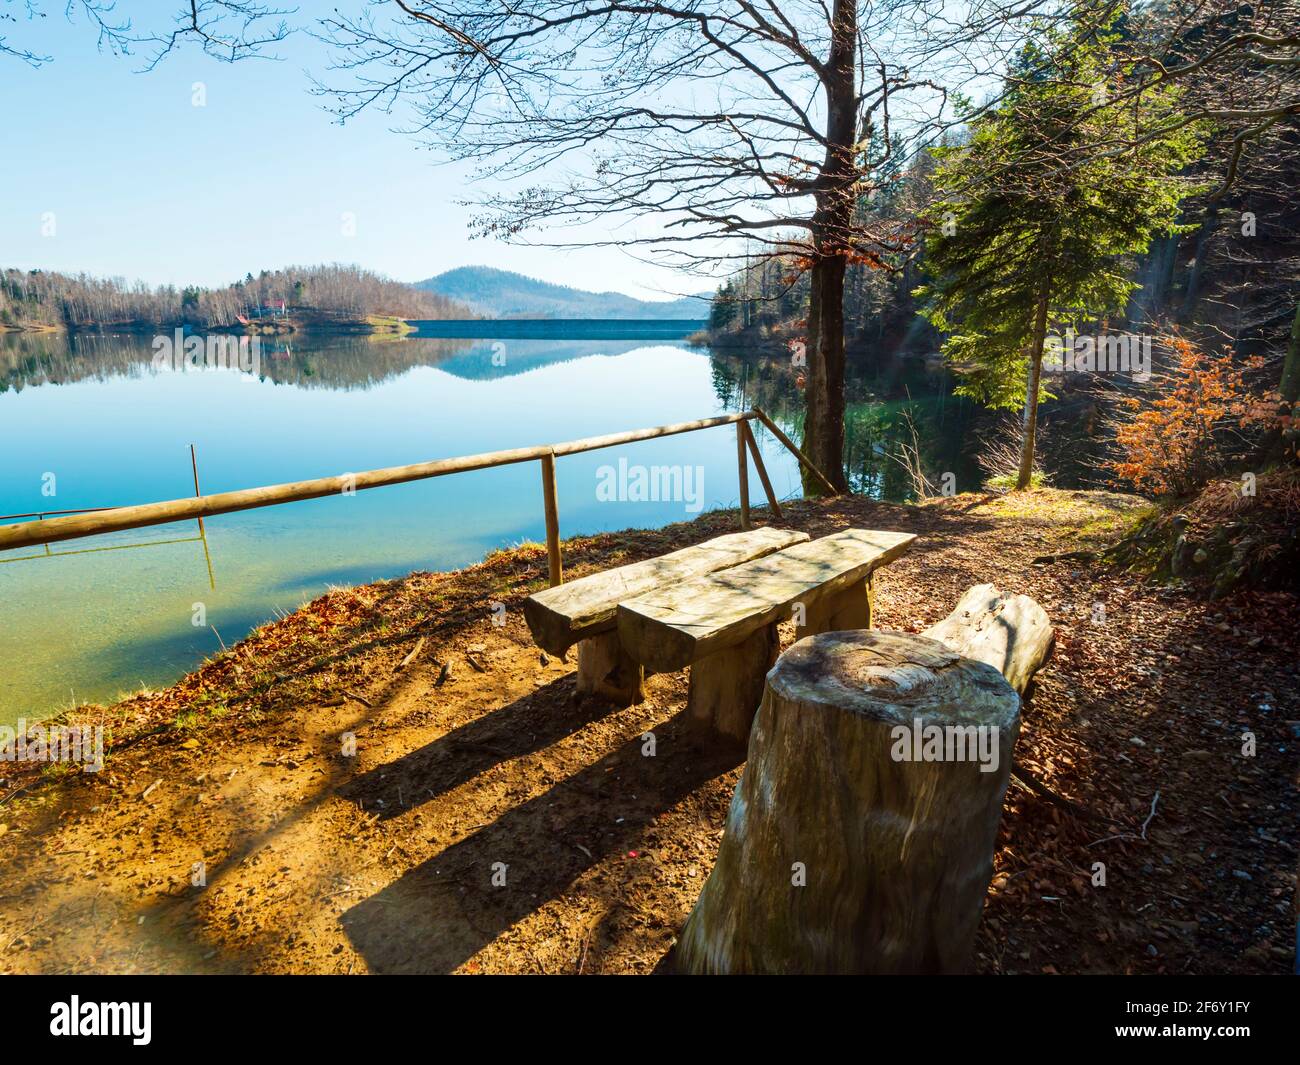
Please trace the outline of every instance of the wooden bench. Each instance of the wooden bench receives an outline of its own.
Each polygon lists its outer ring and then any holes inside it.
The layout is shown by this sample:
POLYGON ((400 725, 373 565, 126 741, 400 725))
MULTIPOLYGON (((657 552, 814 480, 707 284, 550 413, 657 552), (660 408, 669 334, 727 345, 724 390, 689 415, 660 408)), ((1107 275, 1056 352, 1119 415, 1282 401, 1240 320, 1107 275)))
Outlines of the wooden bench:
POLYGON ((576 643, 578 647, 578 690, 601 695, 625 706, 642 699, 643 665, 624 652, 617 635, 616 608, 620 602, 686 580, 734 567, 809 540, 805 532, 772 528, 761 528, 725 535, 662 556, 584 577, 530 596, 524 603, 525 618, 536 643, 551 655, 562 656, 576 643))
POLYGON ((725 736, 744 741, 762 697, 765 676, 779 654, 777 623, 794 616, 799 637, 844 629, 865 629, 871 626, 873 571, 906 553, 916 536, 904 533, 849 529, 816 540, 805 542, 721 571, 663 586, 620 601, 617 608, 618 634, 624 654, 654 672, 669 672, 691 666, 688 711, 693 718, 725 736))

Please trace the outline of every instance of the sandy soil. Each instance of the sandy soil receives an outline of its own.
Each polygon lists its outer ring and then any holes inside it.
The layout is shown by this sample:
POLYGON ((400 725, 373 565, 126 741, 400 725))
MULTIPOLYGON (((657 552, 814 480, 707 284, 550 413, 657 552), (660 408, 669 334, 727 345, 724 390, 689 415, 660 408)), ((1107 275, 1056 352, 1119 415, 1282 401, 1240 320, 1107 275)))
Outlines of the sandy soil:
MULTIPOLYGON (((109 726, 113 747, 100 774, 22 772, 0 764, 0 972, 441 972, 644 973, 659 971, 711 865, 744 752, 703 749, 678 718, 686 697, 684 674, 652 677, 647 702, 622 711, 574 693, 573 663, 541 656, 521 619, 521 599, 544 585, 545 552, 529 545, 467 569, 336 591, 256 633, 174 687, 81 715, 109 726)), ((880 626, 916 631, 946 615, 966 587, 986 580, 1039 599, 1058 626, 1057 650, 1029 696, 1016 758, 1074 809, 1012 785, 974 965, 981 972, 1289 972, 1297 855, 1295 778, 1300 737, 1294 597, 1256 592, 1213 604, 1191 589, 1144 584, 1097 563, 1032 559, 1113 540, 1140 501, 1115 495, 1039 491, 1016 498, 962 496, 913 509, 853 498, 790 505, 785 523, 820 535, 850 525, 918 532, 917 549, 878 576, 880 626), (1255 756, 1242 756, 1243 731, 1256 736, 1255 756), (1094 886, 1094 862, 1106 865, 1106 886, 1094 886)), ((718 512, 683 526, 573 540, 564 547, 569 577, 645 557, 736 528, 735 513, 718 512)))

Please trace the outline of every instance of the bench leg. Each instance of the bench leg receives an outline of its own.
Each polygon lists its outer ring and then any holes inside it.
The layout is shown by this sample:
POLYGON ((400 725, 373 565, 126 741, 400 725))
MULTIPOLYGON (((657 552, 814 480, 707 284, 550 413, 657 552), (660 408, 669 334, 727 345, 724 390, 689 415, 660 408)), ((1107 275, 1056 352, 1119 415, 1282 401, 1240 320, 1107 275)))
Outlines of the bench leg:
POLYGON ((871 575, 864 580, 832 595, 823 597, 807 608, 806 625, 797 632, 798 638, 833 631, 865 629, 872 628, 873 594, 871 575))
POLYGON ((581 640, 577 646, 577 688, 579 692, 596 694, 620 706, 629 706, 644 701, 644 674, 641 666, 624 649, 616 631, 581 640))
POLYGON ((691 666, 687 710, 692 723, 708 733, 747 743, 752 722, 762 699, 766 675, 778 657, 779 643, 776 624, 771 624, 762 628, 743 641, 699 660, 691 666))

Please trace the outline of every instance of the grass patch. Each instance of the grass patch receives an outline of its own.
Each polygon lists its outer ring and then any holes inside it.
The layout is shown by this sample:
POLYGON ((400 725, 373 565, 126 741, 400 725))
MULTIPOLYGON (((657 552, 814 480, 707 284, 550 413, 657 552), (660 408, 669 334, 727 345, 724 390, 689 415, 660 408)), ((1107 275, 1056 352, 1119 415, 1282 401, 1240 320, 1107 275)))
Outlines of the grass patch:
MULTIPOLYGON (((1016 490, 1016 483, 1018 479, 1018 474, 1007 473, 995 475, 988 478, 985 483, 986 487, 999 490, 1010 491, 1016 490)), ((1031 473, 1030 490, 1042 489, 1048 487, 1046 476, 1040 471, 1036 470, 1031 473)))
POLYGON ((376 332, 391 333, 403 335, 415 332, 416 328, 403 319, 390 316, 371 315, 365 318, 366 323, 376 332))

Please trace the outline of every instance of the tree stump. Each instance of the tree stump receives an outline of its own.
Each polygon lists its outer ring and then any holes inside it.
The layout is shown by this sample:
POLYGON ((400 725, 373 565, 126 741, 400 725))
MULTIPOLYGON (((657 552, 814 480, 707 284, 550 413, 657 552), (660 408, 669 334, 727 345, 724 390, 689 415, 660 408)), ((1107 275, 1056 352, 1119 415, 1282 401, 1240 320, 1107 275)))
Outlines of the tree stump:
POLYGON ((777 660, 779 649, 778 626, 774 623, 762 627, 738 643, 700 659, 691 666, 687 706, 688 718, 703 732, 743 744, 748 737, 755 711, 763 697, 766 674, 777 660))
POLYGON ((620 706, 629 706, 644 701, 644 672, 642 666, 624 650, 616 630, 580 640, 577 645, 577 691, 585 693, 593 693, 620 706))
POLYGON ((732 800, 719 856, 678 943, 677 966, 683 971, 725 973, 893 973, 956 972, 966 969, 992 870, 992 855, 1019 722, 1020 698, 996 668, 967 658, 928 637, 883 631, 835 631, 796 642, 771 671, 750 738, 747 765, 732 800))

